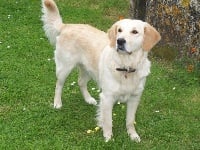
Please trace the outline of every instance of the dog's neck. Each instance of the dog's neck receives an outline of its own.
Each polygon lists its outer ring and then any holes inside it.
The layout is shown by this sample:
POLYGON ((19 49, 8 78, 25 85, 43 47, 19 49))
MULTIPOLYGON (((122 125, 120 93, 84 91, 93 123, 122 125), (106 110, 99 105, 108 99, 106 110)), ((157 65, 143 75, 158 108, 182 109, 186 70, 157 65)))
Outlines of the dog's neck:
POLYGON ((127 78, 127 76, 129 73, 133 73, 137 70, 131 67, 126 67, 128 68, 122 67, 124 68, 116 68, 117 71, 122 72, 123 72, 125 78, 127 78))
POLYGON ((143 60, 147 58, 148 52, 145 51, 141 49, 136 51, 135 51, 130 54, 121 54, 116 51, 113 54, 113 58, 115 62, 118 66, 117 68, 126 68, 126 69, 130 68, 137 69, 137 67, 143 60))
POLYGON ((126 67, 128 68, 124 67, 122 68, 116 68, 117 71, 125 72, 126 73, 132 73, 136 71, 137 70, 131 67, 126 67))
POLYGON ((122 75, 123 73, 126 79, 128 76, 128 74, 132 74, 135 73, 141 68, 140 65, 144 60, 144 59, 148 59, 147 58, 148 53, 142 50, 138 50, 133 52, 131 53, 133 54, 121 54, 116 51, 114 51, 113 56, 114 63, 115 65, 113 69, 114 69, 120 73, 121 71, 122 75))

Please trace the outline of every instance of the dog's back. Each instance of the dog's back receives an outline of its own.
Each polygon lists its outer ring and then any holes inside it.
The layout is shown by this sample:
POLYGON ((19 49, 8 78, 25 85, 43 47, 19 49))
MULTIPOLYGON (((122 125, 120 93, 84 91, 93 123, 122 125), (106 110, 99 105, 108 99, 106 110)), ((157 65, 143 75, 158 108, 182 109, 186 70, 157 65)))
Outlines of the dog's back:
POLYGON ((89 25, 81 24, 66 24, 62 30, 60 34, 57 39, 57 47, 56 51, 64 51, 67 53, 66 51, 70 52, 73 56, 74 57, 74 61, 77 61, 77 64, 80 64, 84 66, 86 70, 92 74, 92 76, 98 79, 98 65, 101 53, 104 48, 108 43, 109 42, 108 37, 106 33, 95 28, 89 25))

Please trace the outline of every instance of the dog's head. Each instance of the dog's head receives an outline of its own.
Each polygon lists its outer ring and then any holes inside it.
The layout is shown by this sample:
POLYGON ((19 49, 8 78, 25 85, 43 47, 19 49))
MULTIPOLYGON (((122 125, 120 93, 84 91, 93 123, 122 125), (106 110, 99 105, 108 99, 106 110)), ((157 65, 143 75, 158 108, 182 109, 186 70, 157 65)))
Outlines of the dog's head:
POLYGON ((119 52, 131 54, 134 51, 141 49, 148 51, 161 39, 160 35, 157 30, 147 23, 139 20, 124 19, 117 22, 108 30, 108 34, 110 41, 110 46, 114 48, 119 52))

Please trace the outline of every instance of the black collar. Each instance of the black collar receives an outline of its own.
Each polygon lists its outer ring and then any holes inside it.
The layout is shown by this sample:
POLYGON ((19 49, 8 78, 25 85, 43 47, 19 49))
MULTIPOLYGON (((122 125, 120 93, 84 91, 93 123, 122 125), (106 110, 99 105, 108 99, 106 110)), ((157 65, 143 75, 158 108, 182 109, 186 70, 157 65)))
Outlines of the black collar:
POLYGON ((131 67, 126 67, 128 68, 122 67, 124 68, 116 68, 117 71, 122 71, 127 73, 131 73, 136 71, 136 69, 131 67))

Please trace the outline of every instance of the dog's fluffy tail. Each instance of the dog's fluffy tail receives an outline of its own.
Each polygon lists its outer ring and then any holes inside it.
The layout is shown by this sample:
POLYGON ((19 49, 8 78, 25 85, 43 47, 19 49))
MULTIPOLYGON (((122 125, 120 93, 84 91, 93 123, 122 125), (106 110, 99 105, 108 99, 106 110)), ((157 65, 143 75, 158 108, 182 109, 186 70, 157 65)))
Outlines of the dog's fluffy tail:
POLYGON ((55 45, 56 43, 56 38, 59 34, 63 25, 62 19, 59 12, 58 8, 56 4, 53 0, 42 0, 42 10, 43 14, 41 19, 43 22, 43 26, 45 33, 49 40, 52 45, 55 45))

